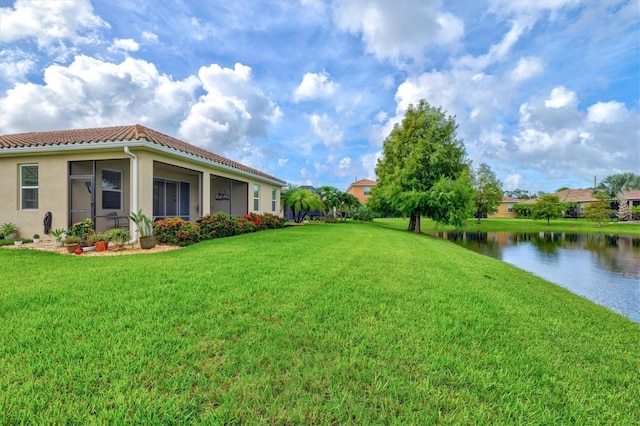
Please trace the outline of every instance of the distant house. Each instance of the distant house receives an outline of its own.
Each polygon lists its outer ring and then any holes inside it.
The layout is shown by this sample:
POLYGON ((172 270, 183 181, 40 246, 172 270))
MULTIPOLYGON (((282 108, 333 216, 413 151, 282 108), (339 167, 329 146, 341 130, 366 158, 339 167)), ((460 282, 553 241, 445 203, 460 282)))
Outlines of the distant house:
POLYGON ((354 196, 364 205, 369 198, 371 189, 376 186, 377 182, 373 180, 367 179, 363 179, 352 182, 345 192, 350 194, 354 196))
POLYGON ((593 189, 589 188, 587 189, 566 189, 552 194, 559 197, 560 202, 572 202, 576 203, 575 210, 567 215, 573 217, 583 217, 584 213, 583 211, 585 206, 594 201, 598 201, 594 194, 593 189))
MULTIPOLYGON (((629 210, 633 207, 640 206, 640 190, 631 190, 627 192, 626 191, 625 198, 628 204, 629 210)), ((633 216, 632 214, 631 218, 634 220, 640 220, 640 215, 635 214, 637 215, 633 216)))
POLYGON ((280 192, 285 182, 275 177, 141 125, 0 135, 0 223, 9 222, 16 224, 22 237, 44 232, 43 219, 47 213, 51 212, 51 228, 69 228, 73 223, 91 217, 99 232, 120 225, 120 218, 133 231, 133 224, 128 224, 126 219, 130 213, 140 209, 146 214, 157 218, 174 217, 193 220, 209 213, 221 211, 237 217, 250 212, 279 214, 280 192))
POLYGON ((500 204, 499 204, 497 212, 493 213, 488 216, 490 218, 516 218, 516 213, 513 208, 515 204, 526 200, 510 197, 504 197, 500 204))

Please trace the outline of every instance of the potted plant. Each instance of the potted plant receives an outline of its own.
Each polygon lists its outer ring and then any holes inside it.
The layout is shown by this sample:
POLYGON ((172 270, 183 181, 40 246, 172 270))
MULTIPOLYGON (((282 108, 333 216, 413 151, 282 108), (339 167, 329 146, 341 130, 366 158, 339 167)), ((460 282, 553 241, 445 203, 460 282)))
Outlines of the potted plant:
POLYGON ((108 233, 111 241, 114 245, 117 250, 123 250, 126 242, 130 240, 130 235, 129 231, 123 229, 115 228, 108 231, 108 233))
POLYGON ((108 247, 110 239, 110 235, 107 233, 102 233, 98 234, 93 234, 88 237, 88 243, 95 246, 97 252, 105 251, 108 247))
POLYGON ((36 233, 36 234, 33 235, 33 242, 37 244, 38 243, 40 242, 40 235, 36 233))
POLYGON ((137 213, 130 213, 130 220, 136 224, 138 232, 140 235, 139 241, 142 249, 151 249, 157 244, 154 234, 153 221, 150 217, 145 215, 140 209, 137 213))
POLYGON ((63 245, 62 238, 65 234, 67 232, 63 229, 60 228, 53 230, 49 233, 54 237, 56 247, 60 247, 63 245))
POLYGON ((91 218, 86 218, 81 221, 74 223, 69 230, 68 234, 78 236, 81 240, 81 245, 88 241, 89 237, 95 233, 95 224, 91 218))
POLYGON ((81 238, 75 235, 69 235, 65 238, 64 243, 66 248, 69 253, 74 253, 79 247, 80 249, 80 244, 82 240, 81 238))
POLYGON ((16 239, 18 234, 18 230, 15 224, 11 223, 7 222, 9 223, 5 223, 0 226, 0 234, 2 234, 3 235, 5 239, 10 239, 14 240, 16 239))

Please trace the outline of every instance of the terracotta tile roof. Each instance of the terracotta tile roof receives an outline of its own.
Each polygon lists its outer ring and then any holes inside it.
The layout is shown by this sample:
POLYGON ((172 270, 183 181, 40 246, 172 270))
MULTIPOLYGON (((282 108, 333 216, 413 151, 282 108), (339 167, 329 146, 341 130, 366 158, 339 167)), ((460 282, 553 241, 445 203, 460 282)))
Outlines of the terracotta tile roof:
POLYGON ((629 190, 625 195, 625 197, 627 200, 632 199, 640 199, 640 190, 629 190))
POLYGON ((376 181, 368 179, 360 179, 362 180, 358 180, 350 184, 352 185, 349 186, 374 186, 378 183, 376 181))
POLYGON ((513 197, 503 197, 502 202, 505 203, 513 202, 516 203, 522 201, 521 199, 513 197))
POLYGON ((181 152, 258 176, 286 184, 280 179, 208 151, 141 125, 131 125, 129 126, 119 126, 109 127, 41 132, 34 132, 6 135, 0 135, 0 151, 7 149, 49 146, 76 145, 135 140, 140 141, 145 139, 153 144, 181 152))
POLYGON ((554 193, 560 198, 560 202, 586 202, 595 201, 596 199, 593 195, 593 189, 568 189, 554 193))

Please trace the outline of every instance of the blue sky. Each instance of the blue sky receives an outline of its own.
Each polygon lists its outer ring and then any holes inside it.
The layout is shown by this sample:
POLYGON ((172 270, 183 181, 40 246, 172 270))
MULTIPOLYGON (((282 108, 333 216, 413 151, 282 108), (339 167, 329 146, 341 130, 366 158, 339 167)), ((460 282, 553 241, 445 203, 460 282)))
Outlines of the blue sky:
POLYGON ((459 135, 473 164, 488 163, 506 188, 553 192, 560 187, 585 188, 610 174, 640 171, 640 2, 636 0, 549 0, 425 1, 421 0, 283 1, 152 1, 138 0, 0 1, 0 134, 140 123, 274 175, 292 184, 330 185, 345 190, 354 179, 375 178, 374 168, 384 140, 409 105, 422 99, 456 117, 459 135))

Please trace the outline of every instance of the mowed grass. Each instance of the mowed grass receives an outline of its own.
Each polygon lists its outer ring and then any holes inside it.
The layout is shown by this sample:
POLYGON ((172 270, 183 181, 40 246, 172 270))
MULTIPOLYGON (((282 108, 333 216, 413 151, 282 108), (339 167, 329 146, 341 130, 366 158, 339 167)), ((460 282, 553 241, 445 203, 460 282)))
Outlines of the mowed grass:
POLYGON ((201 424, 637 424, 640 412, 640 325, 518 269, 432 237, 408 233, 376 224, 349 223, 288 228, 205 242, 178 251, 134 256, 104 257, 67 256, 24 250, 0 250, 0 424, 85 424, 89 423, 201 424))
MULTIPOLYGON (((462 230, 466 231, 495 232, 557 232, 580 233, 594 233, 629 236, 640 236, 640 222, 636 221, 628 222, 603 222, 599 228, 596 223, 582 219, 560 219, 552 220, 547 224, 547 220, 519 219, 505 219, 491 218, 481 219, 481 223, 477 224, 477 219, 467 219, 462 230)), ((455 226, 444 226, 432 220, 422 218, 421 223, 421 231, 424 232, 457 230, 455 226)), ((392 219, 376 219, 378 223, 390 227, 406 229, 408 225, 408 219, 394 218, 392 219)))

